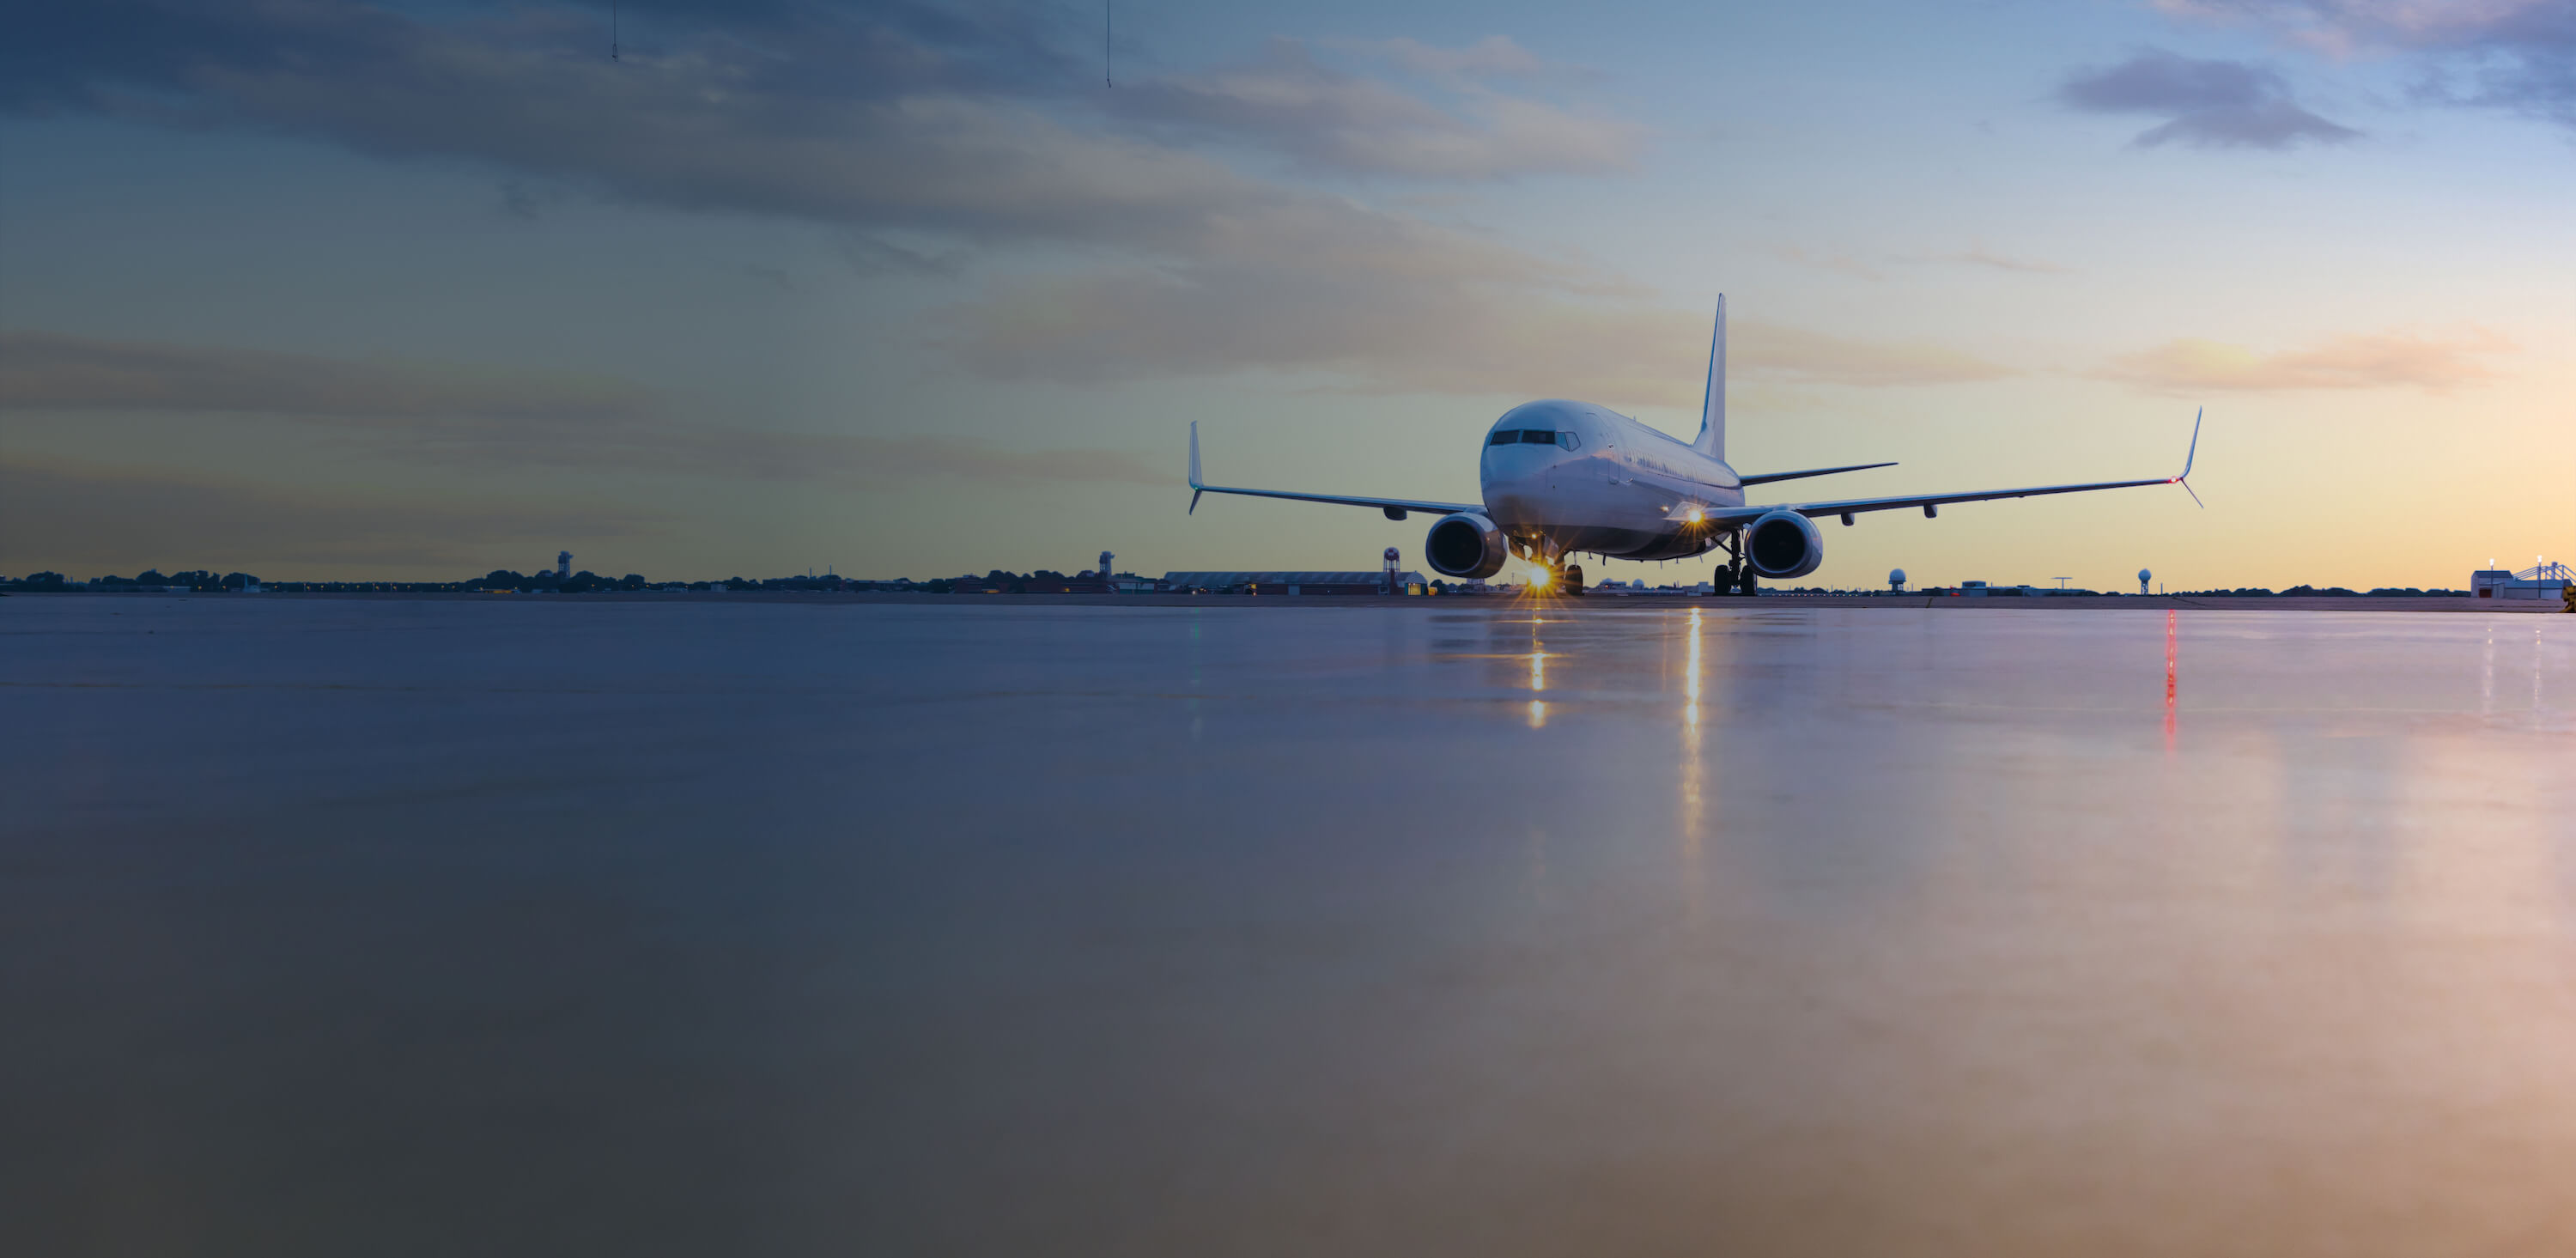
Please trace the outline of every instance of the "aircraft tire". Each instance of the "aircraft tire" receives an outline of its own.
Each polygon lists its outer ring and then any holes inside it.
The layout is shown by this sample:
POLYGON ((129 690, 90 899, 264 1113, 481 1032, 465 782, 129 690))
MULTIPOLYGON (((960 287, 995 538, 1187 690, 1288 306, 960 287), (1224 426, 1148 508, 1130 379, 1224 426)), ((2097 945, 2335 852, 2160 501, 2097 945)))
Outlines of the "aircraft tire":
POLYGON ((1560 587, 1562 593, 1570 597, 1579 597, 1585 594, 1585 573, 1579 564, 1566 564, 1563 569, 1560 587))
POLYGON ((1742 573, 1737 592, 1744 597, 1757 597, 1759 592, 1757 577, 1748 567, 1742 573))

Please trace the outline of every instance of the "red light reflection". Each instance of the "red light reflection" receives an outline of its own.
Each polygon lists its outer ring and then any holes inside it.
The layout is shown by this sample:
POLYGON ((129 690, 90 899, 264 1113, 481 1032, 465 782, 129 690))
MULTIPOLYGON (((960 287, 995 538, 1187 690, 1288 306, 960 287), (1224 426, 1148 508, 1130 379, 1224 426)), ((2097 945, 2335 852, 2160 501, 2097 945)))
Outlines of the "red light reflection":
POLYGON ((2170 754, 2175 748, 2177 717, 2176 697, 2177 693, 2177 610, 2169 609, 2167 614, 2165 663, 2166 673, 2164 724, 2165 747, 2170 754))

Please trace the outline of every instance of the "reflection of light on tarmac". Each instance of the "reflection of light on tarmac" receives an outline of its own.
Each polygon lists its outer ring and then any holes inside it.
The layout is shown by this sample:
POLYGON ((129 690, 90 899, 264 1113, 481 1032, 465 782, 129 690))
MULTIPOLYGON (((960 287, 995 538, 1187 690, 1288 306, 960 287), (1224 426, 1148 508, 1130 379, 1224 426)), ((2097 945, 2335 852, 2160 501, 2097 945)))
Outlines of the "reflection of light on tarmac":
POLYGON ((2177 611, 2168 609, 2165 662, 2167 666, 2165 700, 2164 733, 2166 751, 2171 752, 2175 749, 2177 722, 2177 611))
POLYGON ((1700 909, 1701 873, 1701 832, 1704 816, 1704 772, 1700 710, 1703 680, 1702 612, 1697 607, 1689 610, 1686 641, 1685 686, 1686 701, 1683 711, 1679 814, 1681 871, 1689 908, 1695 917, 1700 909))
POLYGON ((2481 715, 2492 715, 2494 704, 2494 672, 2495 654, 2494 629, 2489 625, 2484 647, 2481 681, 2481 715))
POLYGON ((1687 701, 1684 711, 1685 726, 1696 729, 1700 718, 1699 706, 1702 694, 1702 614, 1699 608, 1689 610, 1689 627, 1686 649, 1685 693, 1687 701))
MULTIPOLYGON (((1546 687, 1545 667, 1546 653, 1538 636, 1541 620, 1533 618, 1531 622, 1530 678, 1529 687, 1532 692, 1543 692, 1546 687)), ((1543 728, 1547 718, 1547 703, 1534 697, 1528 704, 1528 726, 1534 730, 1543 728)))

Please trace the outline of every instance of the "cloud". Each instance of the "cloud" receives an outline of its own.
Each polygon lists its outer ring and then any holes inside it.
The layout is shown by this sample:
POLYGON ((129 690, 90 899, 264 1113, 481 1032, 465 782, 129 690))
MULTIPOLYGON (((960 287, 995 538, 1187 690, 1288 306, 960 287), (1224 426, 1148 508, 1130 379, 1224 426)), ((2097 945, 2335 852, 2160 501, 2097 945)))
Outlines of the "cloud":
POLYGON ((1455 102, 1437 102, 1392 83, 1336 70, 1320 62, 1304 43, 1277 38, 1255 63, 1203 74, 1171 76, 1123 85, 1108 99, 1116 118, 1165 132, 1189 132, 1278 151, 1312 171, 1437 180, 1482 181, 1545 173, 1599 173, 1632 169, 1645 139, 1644 128, 1620 119, 1476 86, 1472 76, 1538 63, 1506 40, 1447 51, 1400 40, 1391 54, 1411 68, 1429 67, 1454 85, 1455 102))
POLYGON ((1775 255, 1786 261, 1870 281, 1877 281, 1885 278, 1882 272, 1848 253, 1828 253, 1810 250, 1797 245, 1780 245, 1773 250, 1775 255))
POLYGON ((952 280, 962 276, 971 260, 963 249, 951 249, 928 252, 912 249, 890 241, 859 235, 845 242, 841 253, 852 269, 863 274, 893 273, 952 280))
POLYGON ((0 459, 0 571, 134 572, 146 567, 240 569, 276 576, 276 565, 333 565, 347 568, 448 568, 459 577, 486 571, 496 564, 525 565, 563 545, 649 536, 670 526, 662 514, 602 503, 555 500, 540 504, 443 492, 433 498, 408 499, 379 490, 356 494, 284 488, 159 472, 35 463, 0 459))
POLYGON ((0 410, 163 410, 253 413, 359 421, 473 416, 503 420, 600 420, 639 417, 650 408, 649 394, 620 382, 595 378, 411 364, 361 363, 309 355, 106 340, 32 331, 0 331, 0 410))
POLYGON ((1961 252, 1941 256, 1933 260, 1951 262, 2023 274, 2071 274, 2073 268, 2042 260, 2018 258, 1995 253, 1980 245, 1961 252))
MULTIPOLYGON (((1149 271, 1024 282, 981 305, 960 310, 957 352, 972 367, 990 375, 1086 382, 1137 368, 1172 375, 1209 374, 1245 365, 1285 373, 1318 372, 1346 376, 1364 390, 1499 396, 1561 396, 1642 405, 1689 404, 1700 397, 1708 315, 1607 303, 1485 301, 1436 285, 1352 303, 1336 278, 1280 274, 1259 302, 1238 302, 1225 285, 1195 287, 1149 271)), ((1741 377, 1864 387, 1952 383, 2013 375, 2009 368, 1935 345, 1860 341, 1740 319, 1731 324, 1731 365, 1741 377)))
MULTIPOLYGON (((1889 264, 1915 265, 1936 263, 1966 265, 2021 274, 2068 274, 2071 268, 2045 261, 2012 257, 1997 253, 1980 244, 1965 250, 1943 254, 1889 254, 1880 260, 1889 264)), ((1773 249, 1775 256, 1798 264, 1872 281, 1885 279, 1884 272, 1861 258, 1848 253, 1828 253, 1784 244, 1773 249)))
MULTIPOLYGON (((856 266, 963 276, 962 251, 1035 260, 1105 291, 1131 287, 1139 271, 1217 311, 1263 306, 1281 289, 1331 296, 1280 307, 1315 325, 1283 329, 1288 340, 1334 337, 1355 311, 1402 310, 1407 319, 1371 319, 1381 340, 1354 365, 1400 364, 1358 383, 1372 389, 1420 378, 1470 379, 1486 352, 1422 366, 1402 359, 1453 353, 1451 327, 1493 324, 1496 304, 1538 323, 1587 323, 1600 302, 1633 300, 1638 289, 1577 260, 1541 256, 1474 231, 1239 169, 1245 155, 1283 154, 1309 171, 1459 182, 1617 169, 1633 161, 1642 133, 1624 122, 1479 84, 1535 61, 1506 40, 1450 51, 1390 44, 1382 56, 1463 77, 1426 94, 1321 66, 1292 44, 1253 64, 1105 91, 1047 9, 872 6, 853 11, 796 2, 665 14, 666 44, 613 65, 598 56, 596 12, 559 6, 449 11, 443 20, 325 0, 208 7, 165 0, 104 0, 45 9, 34 32, 0 50, 0 107, 26 113, 81 111, 141 122, 294 135, 382 158, 469 161, 533 183, 676 209, 792 218, 852 229, 856 266)), ((1204 354, 1094 362, 1109 373, 1267 366, 1274 315, 1257 338, 1195 337, 1204 354)), ((991 328, 1024 319, 1028 286, 1004 281, 970 296, 965 322, 991 328)), ((1581 338, 1522 342, 1523 366, 1582 376, 1581 338)), ((1006 353, 1013 340, 983 335, 972 363, 1002 376, 1033 373, 1006 353)))
POLYGON ((1616 169, 1634 157, 1636 127, 1527 98, 1482 92, 1452 110, 1389 84, 1323 68, 1286 40, 1251 66, 1098 90, 1086 64, 1048 43, 1051 12, 1016 7, 963 11, 786 4, 721 10, 676 29, 664 55, 611 64, 595 54, 597 14, 586 8, 535 6, 510 22, 437 21, 330 0, 208 7, 169 0, 100 0, 47 13, 0 63, 20 77, 0 90, 0 107, 25 112, 80 110, 145 121, 283 131, 382 156, 462 158, 676 208, 744 211, 876 228, 900 226, 978 239, 1152 245, 1296 191, 1245 177, 1171 142, 1176 130, 1215 144, 1247 145, 1360 172, 1482 179, 1546 170, 1616 169))
POLYGON ((1523 77, 1572 72, 1569 68, 1547 63, 1506 36, 1492 35, 1460 48, 1442 48, 1403 37, 1375 43, 1352 43, 1339 46, 1380 56, 1413 73, 1444 78, 1523 77))
POLYGON ((1178 465, 1149 464, 1130 452, 1094 449, 1030 449, 1004 446, 980 438, 931 435, 847 439, 843 456, 863 465, 870 475, 891 479, 912 480, 931 475, 1003 483, 1082 482, 1167 487, 1186 483, 1178 465))
POLYGON ((2014 369, 1963 352, 1923 342, 1884 342, 1857 340, 1754 321, 1736 321, 1730 325, 1730 367, 1756 378, 1768 377, 1795 383, 1882 387, 1960 383, 1999 379, 2021 374, 2014 369))
POLYGON ((2061 105, 2085 112, 2166 115, 2169 120, 2134 137, 2135 147, 2156 147, 2175 141, 2198 147, 2243 147, 2282 150, 2304 142, 2331 144, 2357 139, 2361 133, 2313 114, 2291 101, 2286 82, 2274 71, 2240 62, 2193 59, 2149 48, 2118 65, 2075 72, 2054 93, 2061 105))
POLYGON ((2508 109, 2576 128, 2576 9, 2563 0, 2464 0, 2451 4, 2420 0, 2157 0, 2156 7, 2179 18, 2263 27, 2289 42, 2340 57, 2366 52, 2411 54, 2423 58, 2437 74, 2423 85, 2422 96, 2445 103, 2508 109))
POLYGON ((224 420, 274 418, 325 431, 379 456, 478 469, 530 466, 771 480, 845 479, 869 484, 946 477, 988 483, 1075 482, 1169 486, 1176 475, 1129 452, 1097 449, 1026 449, 968 436, 854 434, 709 427, 685 421, 665 400, 624 382, 449 366, 351 362, 313 355, 112 341, 24 331, 0 333, 0 414, 160 413, 224 420))
POLYGON ((2341 390, 2411 387, 2437 393, 2488 381, 2495 374, 2479 359, 2514 349, 2512 342, 2490 330, 2474 329, 2455 337, 2439 338, 2403 333, 2336 336, 2313 348, 2265 353, 2245 347, 2200 339, 2180 339, 2111 361, 2098 375, 2162 392, 2341 390))

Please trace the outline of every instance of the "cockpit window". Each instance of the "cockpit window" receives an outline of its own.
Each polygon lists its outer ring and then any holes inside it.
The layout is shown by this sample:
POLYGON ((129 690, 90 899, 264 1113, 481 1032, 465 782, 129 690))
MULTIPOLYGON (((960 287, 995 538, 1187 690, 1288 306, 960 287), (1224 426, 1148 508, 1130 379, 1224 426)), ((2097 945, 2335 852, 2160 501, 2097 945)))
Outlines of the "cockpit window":
POLYGON ((1499 446, 1517 443, 1521 438, 1521 430, 1499 430, 1492 433, 1489 438, 1489 446, 1499 446))
POLYGON ((1554 431, 1546 430, 1523 430, 1520 434, 1520 440, 1526 444, 1556 444, 1557 435, 1554 431))
POLYGON ((1516 444, 1536 444, 1555 445, 1567 450, 1574 450, 1580 448, 1580 441, 1575 433, 1539 429, 1497 430, 1489 436, 1489 447, 1516 444))
POLYGON ((1581 443, 1577 434, 1570 431, 1563 431, 1555 434, 1557 445, 1566 450, 1571 451, 1579 449, 1581 443))

